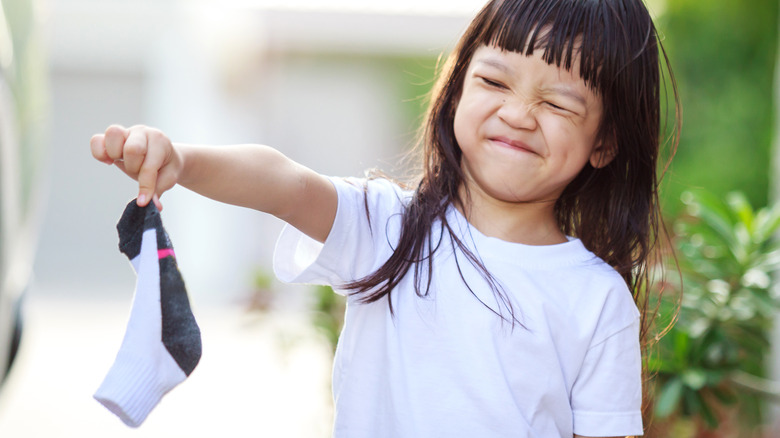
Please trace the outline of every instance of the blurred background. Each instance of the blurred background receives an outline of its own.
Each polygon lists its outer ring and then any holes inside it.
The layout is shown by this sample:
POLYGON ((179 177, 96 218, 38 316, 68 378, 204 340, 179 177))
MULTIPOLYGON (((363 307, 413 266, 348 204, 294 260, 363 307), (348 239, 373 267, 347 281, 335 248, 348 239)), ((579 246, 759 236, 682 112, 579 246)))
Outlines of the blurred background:
MULTIPOLYGON (((271 254, 282 222, 255 212, 218 204, 176 187, 164 196, 163 220, 173 242, 203 336, 205 353, 193 376, 165 397, 139 430, 131 430, 91 398, 114 359, 121 341, 136 279, 128 262, 118 251, 115 224, 138 187, 120 172, 91 159, 88 139, 111 124, 156 126, 176 141, 213 144, 264 143, 327 175, 359 175, 372 166, 400 175, 399 158, 413 143, 440 56, 447 54, 483 0, 285 0, 3 0, 0 21, 0 195, 0 285, 0 365, 17 356, 0 390, 0 437, 101 436, 328 436, 331 422, 330 363, 339 325, 340 303, 326 290, 281 285, 271 277, 271 254)), ((649 0, 671 62, 685 112, 678 152, 664 179, 662 202, 683 276, 667 275, 657 329, 677 323, 654 347, 647 361, 655 371, 648 411, 656 413, 651 436, 779 436, 775 408, 780 397, 780 338, 773 323, 780 303, 773 278, 780 259, 773 237, 780 222, 778 197, 776 81, 778 6, 777 0, 649 0), (675 312, 683 284, 687 294, 675 312)))

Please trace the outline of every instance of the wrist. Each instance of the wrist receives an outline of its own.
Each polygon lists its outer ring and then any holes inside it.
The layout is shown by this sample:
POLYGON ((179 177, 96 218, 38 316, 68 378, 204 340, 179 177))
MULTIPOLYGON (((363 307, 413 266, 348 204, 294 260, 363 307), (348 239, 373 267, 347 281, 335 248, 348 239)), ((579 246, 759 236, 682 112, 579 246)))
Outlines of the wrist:
POLYGON ((171 163, 177 174, 176 183, 180 185, 187 185, 191 179, 194 172, 189 171, 192 166, 193 161, 191 156, 193 152, 192 146, 180 143, 172 143, 171 156, 171 163))

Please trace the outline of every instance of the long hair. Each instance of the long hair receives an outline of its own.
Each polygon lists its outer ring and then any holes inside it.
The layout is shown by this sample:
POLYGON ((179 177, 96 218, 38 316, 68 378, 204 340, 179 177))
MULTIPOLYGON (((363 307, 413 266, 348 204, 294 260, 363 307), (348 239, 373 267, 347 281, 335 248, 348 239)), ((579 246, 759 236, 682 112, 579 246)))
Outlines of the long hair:
MULTIPOLYGON (((429 293, 433 254, 444 239, 449 239, 482 274, 497 296, 498 308, 487 307, 504 318, 505 309, 513 322, 517 321, 511 302, 487 271, 481 262, 452 231, 446 217, 448 205, 466 206, 458 191, 465 179, 461 166, 462 152, 455 138, 453 122, 468 67, 476 50, 484 44, 528 55, 542 49, 545 62, 570 70, 577 61, 581 78, 601 96, 604 110, 596 141, 614 147, 615 158, 607 165, 599 169, 587 164, 563 192, 554 207, 559 227, 566 234, 580 238, 584 246, 617 270, 626 282, 643 314, 648 306, 648 265, 653 263, 655 240, 663 230, 659 211, 657 170, 662 136, 660 114, 663 69, 665 65, 671 82, 675 112, 674 127, 679 130, 679 100, 672 72, 651 17, 641 0, 492 0, 478 13, 459 41, 432 93, 432 100, 421 136, 423 163, 422 175, 403 216, 400 238, 393 254, 377 271, 346 286, 364 302, 373 302, 387 296, 392 311, 392 290, 413 267, 416 294, 424 297, 429 293), (432 236, 432 224, 441 222, 441 234, 432 236)), ((651 319, 643 316, 641 333, 644 340, 651 319)), ((672 134, 670 157, 676 148, 677 134, 672 134)))

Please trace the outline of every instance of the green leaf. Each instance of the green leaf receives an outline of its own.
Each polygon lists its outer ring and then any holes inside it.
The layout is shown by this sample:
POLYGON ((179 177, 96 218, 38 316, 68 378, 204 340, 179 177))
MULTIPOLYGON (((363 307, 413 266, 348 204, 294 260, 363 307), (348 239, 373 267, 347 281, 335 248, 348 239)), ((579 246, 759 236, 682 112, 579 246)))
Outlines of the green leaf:
POLYGON ((678 378, 672 378, 663 386, 661 390, 655 406, 655 414, 660 418, 668 417, 676 408, 681 398, 684 386, 682 381, 678 378))
POLYGON ((753 230, 754 212, 752 207, 743 193, 739 192, 732 192, 726 195, 726 201, 732 212, 734 212, 739 222, 743 224, 749 232, 753 230))
POLYGON ((692 370, 687 370, 682 374, 681 379, 684 384, 693 390, 697 391, 704 387, 707 382, 707 374, 703 370, 697 369, 690 369, 692 370))
POLYGON ((646 360, 646 366, 651 374, 656 373, 660 376, 665 375, 678 374, 678 368, 674 360, 669 355, 662 346, 660 350, 657 354, 648 357, 646 360))
POLYGON ((699 402, 700 412, 701 416, 708 428, 712 429, 716 429, 719 425, 719 421, 713 412, 707 401, 703 398, 701 393, 696 393, 695 395, 699 402))
POLYGON ((694 195, 694 204, 697 208, 695 216, 697 216, 727 244, 730 246, 733 244, 733 238, 732 227, 734 222, 729 211, 722 202, 713 196, 704 192, 701 192, 694 195))
POLYGON ((678 362, 683 363, 687 362, 687 358, 689 355, 689 347, 690 343, 688 334, 679 330, 674 333, 674 356, 678 362))
POLYGON ((752 268, 759 269, 771 272, 780 268, 780 244, 774 244, 769 247, 764 249, 762 254, 757 255, 753 261, 752 268))
POLYGON ((701 408, 701 401, 697 396, 696 392, 689 389, 684 388, 683 393, 682 402, 683 408, 683 412, 687 413, 690 416, 700 416, 701 408))
POLYGON ((740 222, 734 225, 733 234, 735 244, 731 249, 740 264, 746 264, 748 261, 748 257, 753 250, 753 241, 748 225, 740 222))
POLYGON ((780 227, 780 203, 779 203, 770 208, 764 208, 758 211, 754 223, 754 228, 753 233, 757 243, 766 241, 771 239, 772 237, 780 227))

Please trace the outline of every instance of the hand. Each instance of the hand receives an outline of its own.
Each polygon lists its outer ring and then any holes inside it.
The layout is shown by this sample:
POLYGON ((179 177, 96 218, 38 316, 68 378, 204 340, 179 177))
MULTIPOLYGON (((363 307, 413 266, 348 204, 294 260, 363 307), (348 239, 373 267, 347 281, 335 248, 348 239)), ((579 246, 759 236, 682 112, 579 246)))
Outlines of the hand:
POLYGON ((125 173, 139 183, 139 191, 137 204, 143 208, 152 200, 159 210, 163 208, 158 198, 177 183, 182 167, 182 161, 181 156, 169 139, 159 130, 139 125, 128 128, 112 124, 104 133, 93 136, 90 142, 91 151, 94 158, 109 165, 114 164, 125 173))

